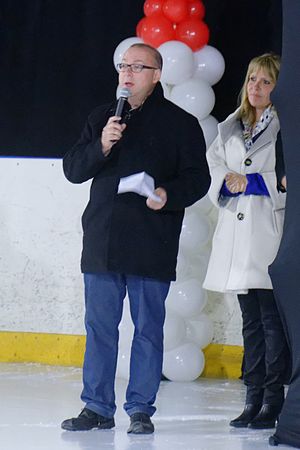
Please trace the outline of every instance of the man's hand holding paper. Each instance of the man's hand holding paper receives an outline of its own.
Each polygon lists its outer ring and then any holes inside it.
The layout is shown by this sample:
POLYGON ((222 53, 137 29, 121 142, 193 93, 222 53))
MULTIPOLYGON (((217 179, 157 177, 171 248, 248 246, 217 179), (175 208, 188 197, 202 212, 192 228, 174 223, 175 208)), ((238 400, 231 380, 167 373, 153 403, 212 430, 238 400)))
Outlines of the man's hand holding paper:
POLYGON ((121 178, 119 183, 118 190, 119 194, 126 192, 134 192, 140 195, 147 197, 146 203, 148 207, 154 210, 158 210, 162 208, 165 204, 167 200, 167 195, 166 191, 162 188, 155 188, 154 179, 149 175, 145 172, 141 172, 129 176, 121 178))
POLYGON ((163 208, 167 201, 167 195, 166 190, 160 187, 154 190, 154 192, 155 196, 160 198, 160 200, 157 200, 153 199, 153 196, 149 196, 147 199, 146 203, 149 208, 155 210, 159 210, 163 208))

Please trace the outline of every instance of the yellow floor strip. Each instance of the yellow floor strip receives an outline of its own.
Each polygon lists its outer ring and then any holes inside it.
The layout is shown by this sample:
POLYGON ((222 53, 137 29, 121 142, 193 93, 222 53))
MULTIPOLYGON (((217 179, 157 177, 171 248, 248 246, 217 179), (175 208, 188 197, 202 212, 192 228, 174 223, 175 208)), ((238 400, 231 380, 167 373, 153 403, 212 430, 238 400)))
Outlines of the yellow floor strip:
MULTIPOLYGON (((0 362, 30 362, 54 365, 82 367, 85 344, 85 337, 80 335, 51 334, 43 333, 15 332, 0 332, 0 362)), ((202 376, 213 378, 239 378, 241 373, 241 364, 243 352, 243 348, 238 346, 232 346, 220 344, 210 344, 204 350, 206 364, 202 376)))

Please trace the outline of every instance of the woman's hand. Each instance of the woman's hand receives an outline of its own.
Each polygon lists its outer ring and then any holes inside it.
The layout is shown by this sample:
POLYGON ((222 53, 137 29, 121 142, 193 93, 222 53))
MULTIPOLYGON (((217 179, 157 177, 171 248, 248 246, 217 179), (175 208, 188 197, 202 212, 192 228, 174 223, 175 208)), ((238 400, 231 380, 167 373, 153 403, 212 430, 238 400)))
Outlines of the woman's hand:
POLYGON ((248 181, 245 175, 241 175, 236 173, 228 173, 225 177, 225 182, 226 186, 231 193, 234 193, 245 192, 247 185, 248 181))
POLYGON ((283 176, 282 180, 281 178, 281 185, 283 186, 286 191, 287 189, 287 180, 286 176, 283 176))

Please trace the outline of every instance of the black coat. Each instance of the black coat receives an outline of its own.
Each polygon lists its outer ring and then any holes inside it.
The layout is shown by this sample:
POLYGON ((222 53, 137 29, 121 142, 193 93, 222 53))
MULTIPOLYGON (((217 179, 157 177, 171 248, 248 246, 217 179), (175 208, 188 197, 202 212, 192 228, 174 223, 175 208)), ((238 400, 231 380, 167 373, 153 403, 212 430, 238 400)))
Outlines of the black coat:
POLYGON ((115 104, 99 106, 90 115, 80 138, 73 148, 65 155, 63 162, 64 171, 68 180, 74 183, 81 183, 93 178, 90 193, 90 199, 82 217, 83 231, 83 248, 81 266, 83 273, 93 273, 110 271, 165 280, 174 280, 180 233, 185 207, 189 206, 206 194, 210 182, 205 155, 205 144, 202 132, 197 119, 164 98, 160 84, 158 84, 141 108, 133 112, 120 141, 114 145, 109 156, 104 157, 101 150, 100 135, 109 117, 114 114, 115 104), (144 171, 154 178, 156 186, 166 188, 168 199, 166 204, 160 212, 149 209, 146 205, 146 198, 134 193, 116 194, 120 178, 144 171))

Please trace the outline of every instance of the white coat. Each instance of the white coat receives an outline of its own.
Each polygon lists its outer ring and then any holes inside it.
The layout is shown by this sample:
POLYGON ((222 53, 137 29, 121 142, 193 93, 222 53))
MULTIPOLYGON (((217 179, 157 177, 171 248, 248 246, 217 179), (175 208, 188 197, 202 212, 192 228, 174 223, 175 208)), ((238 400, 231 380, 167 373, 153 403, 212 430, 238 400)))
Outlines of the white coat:
POLYGON ((274 259, 277 253, 281 238, 284 218, 284 211, 286 194, 278 192, 275 170, 275 146, 277 134, 279 130, 279 121, 276 115, 264 131, 253 144, 250 150, 246 150, 241 126, 237 117, 238 109, 218 126, 218 136, 208 149, 207 156, 212 181, 208 194, 213 203, 219 208, 218 220, 213 239, 210 259, 203 287, 212 291, 246 293, 248 289, 272 289, 271 280, 268 273, 268 267, 274 259), (236 197, 226 197, 222 202, 219 195, 225 176, 229 172, 234 172, 245 175, 258 172, 263 178, 269 193, 270 197, 262 195, 246 195, 242 194, 236 197))

